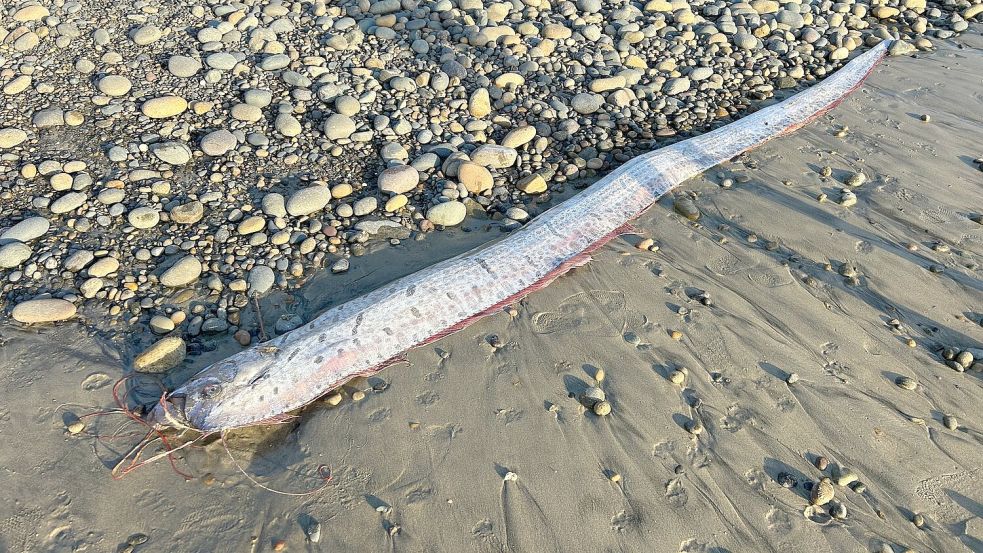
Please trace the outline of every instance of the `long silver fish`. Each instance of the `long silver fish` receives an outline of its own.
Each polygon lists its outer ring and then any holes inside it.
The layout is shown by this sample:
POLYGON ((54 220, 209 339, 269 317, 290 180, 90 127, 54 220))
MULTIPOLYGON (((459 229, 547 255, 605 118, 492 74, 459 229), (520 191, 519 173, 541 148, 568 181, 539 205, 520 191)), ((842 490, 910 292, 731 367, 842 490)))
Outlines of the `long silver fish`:
POLYGON ((824 81, 788 99, 711 132, 636 157, 569 200, 543 213, 528 225, 496 243, 437 264, 332 309, 302 327, 209 366, 162 401, 150 416, 158 425, 197 429, 206 433, 276 421, 353 378, 377 373, 410 349, 431 342, 456 331, 543 286, 570 269, 587 262, 591 252, 615 236, 666 192, 699 173, 769 140, 799 128, 830 109, 861 84, 886 53, 887 40, 852 61, 824 81))

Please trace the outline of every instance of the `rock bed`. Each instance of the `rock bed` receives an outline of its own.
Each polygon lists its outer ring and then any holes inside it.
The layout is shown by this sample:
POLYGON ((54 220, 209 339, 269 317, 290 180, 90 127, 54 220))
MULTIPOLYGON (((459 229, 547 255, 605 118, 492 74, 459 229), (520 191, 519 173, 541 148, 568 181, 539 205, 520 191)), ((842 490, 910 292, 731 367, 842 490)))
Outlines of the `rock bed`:
POLYGON ((604 2, 600 0, 487 2, 481 0, 300 2, 78 2, 8 3, 0 13, 0 307, 21 323, 37 323, 74 317, 79 307, 104 309, 109 315, 92 322, 107 328, 118 322, 178 336, 231 332, 245 345, 255 338, 238 328, 238 311, 274 287, 294 288, 319 267, 344 272, 372 238, 396 243, 482 215, 511 230, 536 214, 542 201, 574 179, 589 178, 661 143, 720 124, 781 90, 805 86, 837 69, 854 51, 896 37, 893 54, 931 49, 933 40, 950 38, 983 13, 983 4, 960 1, 891 0, 873 5, 855 2, 697 1, 604 2))

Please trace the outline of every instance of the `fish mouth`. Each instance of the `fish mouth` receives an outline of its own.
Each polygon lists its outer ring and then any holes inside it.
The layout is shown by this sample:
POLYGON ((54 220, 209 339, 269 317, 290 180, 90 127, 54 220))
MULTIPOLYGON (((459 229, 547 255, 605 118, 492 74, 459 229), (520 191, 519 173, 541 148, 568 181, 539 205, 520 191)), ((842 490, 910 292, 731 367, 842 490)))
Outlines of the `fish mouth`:
POLYGON ((192 428, 187 418, 186 412, 187 396, 182 393, 175 393, 163 397, 154 408, 149 417, 151 423, 163 426, 181 429, 192 428))

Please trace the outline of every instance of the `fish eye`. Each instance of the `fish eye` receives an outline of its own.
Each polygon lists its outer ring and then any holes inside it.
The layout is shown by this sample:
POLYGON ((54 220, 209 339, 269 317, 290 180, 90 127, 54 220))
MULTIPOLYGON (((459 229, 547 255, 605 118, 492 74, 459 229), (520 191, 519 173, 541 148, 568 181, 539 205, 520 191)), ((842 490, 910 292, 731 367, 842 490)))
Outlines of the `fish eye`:
POLYGON ((201 397, 204 399, 211 399, 217 397, 221 392, 222 388, 220 384, 216 383, 212 383, 204 386, 201 390, 201 397))

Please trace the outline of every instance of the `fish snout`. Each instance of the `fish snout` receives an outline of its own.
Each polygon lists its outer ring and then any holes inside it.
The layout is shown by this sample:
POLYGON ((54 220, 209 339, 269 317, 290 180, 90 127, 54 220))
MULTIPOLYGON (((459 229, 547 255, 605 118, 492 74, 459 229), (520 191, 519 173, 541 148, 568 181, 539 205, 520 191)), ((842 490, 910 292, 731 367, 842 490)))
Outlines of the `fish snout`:
POLYGON ((178 393, 166 396, 156 405, 151 414, 151 422, 159 425, 181 429, 192 428, 187 418, 186 412, 187 396, 184 394, 178 393))

